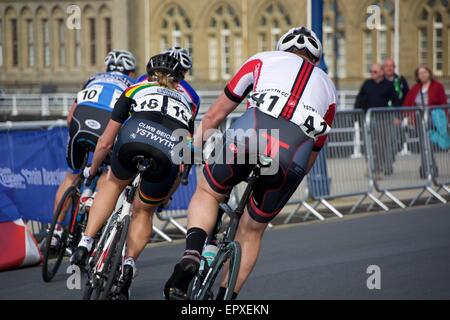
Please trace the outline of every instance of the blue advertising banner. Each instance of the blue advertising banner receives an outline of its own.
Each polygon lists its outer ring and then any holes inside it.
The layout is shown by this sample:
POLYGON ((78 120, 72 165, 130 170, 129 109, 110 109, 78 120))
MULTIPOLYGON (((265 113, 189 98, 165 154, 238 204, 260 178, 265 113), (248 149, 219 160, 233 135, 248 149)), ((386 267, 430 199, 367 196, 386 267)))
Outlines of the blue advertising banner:
MULTIPOLYGON (((63 127, 50 129, 0 132, 0 222, 7 221, 12 221, 19 218, 44 222, 51 222, 53 211, 53 203, 57 188, 64 177, 67 167, 65 156, 68 130, 63 127)), ((181 185, 174 195, 168 210, 186 210, 196 186, 196 175, 193 168, 190 173, 188 186, 181 185)))
POLYGON ((13 220, 20 217, 26 220, 35 220, 45 222, 51 222, 53 208, 53 202, 57 187, 64 177, 67 167, 65 156, 65 146, 67 139, 67 128, 54 128, 49 130, 15 131, 0 132, 0 222, 13 220))

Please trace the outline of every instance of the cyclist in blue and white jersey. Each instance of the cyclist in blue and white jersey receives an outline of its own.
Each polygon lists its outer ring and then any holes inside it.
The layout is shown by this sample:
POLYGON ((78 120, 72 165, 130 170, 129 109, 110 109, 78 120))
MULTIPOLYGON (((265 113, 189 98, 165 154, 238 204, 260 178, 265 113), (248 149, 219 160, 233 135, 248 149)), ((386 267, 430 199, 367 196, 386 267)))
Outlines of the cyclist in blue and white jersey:
MULTIPOLYGON (((88 79, 79 93, 68 113, 67 120, 69 131, 66 153, 66 157, 69 168, 62 183, 59 186, 55 198, 54 207, 56 208, 63 194, 67 189, 75 180, 83 163, 84 158, 87 151, 83 144, 91 144, 94 151, 98 138, 103 132, 109 120, 116 101, 127 88, 136 82, 133 77, 136 67, 136 60, 133 54, 124 50, 113 50, 106 55, 105 60, 106 71, 96 74, 88 79)), ((51 242, 56 245, 58 240, 57 238, 63 229, 57 224, 55 234, 51 242)), ((99 185, 100 187, 103 179, 99 179, 99 185)))

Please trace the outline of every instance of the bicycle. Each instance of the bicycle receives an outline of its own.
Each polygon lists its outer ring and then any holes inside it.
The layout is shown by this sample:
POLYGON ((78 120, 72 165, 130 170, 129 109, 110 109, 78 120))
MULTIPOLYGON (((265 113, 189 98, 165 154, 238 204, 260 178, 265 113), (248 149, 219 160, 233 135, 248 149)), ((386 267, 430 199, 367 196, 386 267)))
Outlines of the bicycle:
MULTIPOLYGON (((95 190, 97 181, 102 172, 98 172, 91 180, 84 179, 82 174, 83 170, 86 166, 88 157, 87 151, 80 172, 75 181, 64 193, 56 208, 51 225, 47 232, 43 253, 42 277, 45 282, 50 282, 56 274, 61 264, 64 255, 70 256, 80 240, 87 224, 87 212, 85 203, 81 201, 82 192, 87 189, 95 190), (55 228, 59 223, 62 228, 62 234, 55 234, 55 228), (51 245, 52 237, 57 239, 56 245, 51 245)), ((89 144, 84 147, 88 150, 93 149, 89 144)))
POLYGON ((177 295, 177 291, 172 293, 172 298, 177 300, 186 298, 190 300, 209 300, 214 298, 213 287, 215 281, 225 263, 229 262, 228 277, 224 300, 231 300, 235 287, 240 266, 241 254, 241 248, 239 242, 234 239, 238 228, 241 216, 253 190, 254 185, 261 173, 261 168, 265 168, 270 166, 272 162, 272 158, 259 154, 257 163, 248 178, 246 179, 247 185, 240 201, 234 211, 228 204, 228 196, 224 202, 219 204, 219 214, 213 234, 208 237, 206 244, 210 243, 212 237, 216 238, 218 250, 216 255, 210 264, 203 255, 201 258, 202 262, 201 267, 194 278, 191 282, 186 296, 177 295), (220 232, 222 225, 222 218, 224 213, 230 217, 228 225, 222 235, 220 232))
POLYGON ((123 263, 125 258, 126 242, 131 216, 131 206, 142 176, 146 172, 150 172, 156 168, 156 164, 154 159, 138 155, 134 157, 131 162, 136 163, 138 173, 132 181, 126 188, 119 198, 117 208, 110 217, 98 242, 88 261, 86 273, 88 277, 83 294, 83 300, 90 300, 94 292, 93 300, 100 300, 115 299, 123 285, 123 263))

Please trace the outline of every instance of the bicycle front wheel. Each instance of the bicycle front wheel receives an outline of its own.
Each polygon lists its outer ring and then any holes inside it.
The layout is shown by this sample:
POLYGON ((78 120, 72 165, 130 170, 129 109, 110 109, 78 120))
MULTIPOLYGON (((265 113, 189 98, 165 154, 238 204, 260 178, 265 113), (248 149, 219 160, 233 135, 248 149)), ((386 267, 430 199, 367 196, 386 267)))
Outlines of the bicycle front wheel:
POLYGON ((114 241, 112 242, 117 244, 109 249, 111 249, 108 257, 107 258, 105 267, 108 273, 106 283, 100 296, 100 300, 106 300, 111 298, 114 294, 114 292, 110 292, 114 284, 117 288, 117 286, 120 275, 119 270, 121 266, 122 255, 123 249, 124 249, 130 222, 130 216, 126 215, 122 221, 120 226, 115 236, 115 241, 117 238, 118 242, 114 241))
POLYGON ((213 287, 216 279, 225 263, 229 263, 227 283, 226 284, 226 290, 223 300, 231 300, 236 284, 240 266, 241 254, 241 245, 236 241, 231 242, 224 248, 219 251, 211 266, 212 270, 208 274, 204 282, 204 285, 199 287, 196 291, 194 288, 190 298, 197 300, 207 300, 213 298, 213 287))
POLYGON ((45 282, 51 281, 59 269, 61 263, 68 244, 68 238, 71 231, 71 225, 77 221, 75 221, 79 203, 79 194, 77 188, 70 186, 63 195, 59 203, 55 212, 51 226, 46 237, 43 255, 42 277, 45 282), (56 243, 51 243, 54 235, 56 226, 59 222, 63 229, 61 235, 55 239, 57 239, 56 243), (64 225, 62 221, 68 216, 70 217, 68 225, 64 225))
MULTIPOLYGON (((105 244, 112 231, 114 228, 117 217, 113 216, 108 221, 107 225, 102 228, 101 235, 99 236, 99 240, 96 244, 94 251, 89 261, 88 267, 89 278, 86 282, 83 294, 83 300, 90 300, 93 293, 95 292, 93 300, 98 300, 104 283, 104 279, 100 277, 96 274, 96 267, 101 257, 103 259, 102 255, 105 244)), ((120 210, 112 214, 119 216, 118 215, 120 214, 120 210)))

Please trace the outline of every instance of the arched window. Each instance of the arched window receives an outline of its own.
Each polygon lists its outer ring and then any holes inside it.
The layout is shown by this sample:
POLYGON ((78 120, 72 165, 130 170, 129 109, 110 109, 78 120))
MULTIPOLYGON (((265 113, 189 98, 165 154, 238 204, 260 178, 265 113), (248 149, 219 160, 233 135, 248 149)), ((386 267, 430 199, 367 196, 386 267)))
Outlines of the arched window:
POLYGON ((291 19, 283 5, 279 1, 274 1, 265 6, 259 16, 258 27, 258 37, 257 35, 258 43, 258 52, 265 51, 274 50, 277 42, 281 35, 288 31, 291 25, 291 19))
POLYGON ((66 41, 67 31, 66 33, 67 28, 65 22, 65 14, 61 8, 57 6, 53 8, 52 13, 53 26, 54 34, 54 41, 51 42, 54 44, 55 59, 57 60, 57 67, 65 67, 66 65, 67 44, 66 41))
POLYGON ((3 67, 4 62, 3 61, 3 32, 4 28, 3 25, 3 20, 0 16, 0 67, 3 67))
POLYGON ((242 49, 241 26, 240 20, 233 7, 226 3, 221 3, 213 12, 209 20, 208 37, 209 69, 209 76, 210 80, 216 80, 220 79, 225 80, 229 79, 233 70, 238 68, 242 62, 242 49))
POLYGON ((111 11, 109 7, 104 4, 99 10, 100 28, 100 32, 101 36, 100 37, 101 51, 102 55, 105 55, 113 49, 112 42, 113 37, 112 32, 112 24, 111 11))
POLYGON ((5 11, 5 46, 6 44, 5 52, 6 62, 7 66, 16 67, 19 65, 19 45, 18 22, 17 13, 15 9, 9 6, 5 11))
POLYGON ((428 38, 427 24, 428 18, 428 12, 425 8, 421 12, 420 19, 420 23, 418 31, 418 56, 419 62, 418 60, 419 65, 424 65, 428 64, 428 50, 429 52, 428 43, 429 43, 428 38))
POLYGON ((325 58, 328 68, 328 73, 331 77, 335 77, 335 61, 337 61, 337 74, 339 78, 346 78, 346 46, 344 17, 338 8, 338 14, 336 15, 334 6, 332 0, 326 0, 324 8, 323 33, 323 49, 325 58), (337 40, 337 48, 335 48, 334 40, 337 40))
POLYGON ((21 41, 22 47, 24 65, 30 68, 34 67, 35 63, 35 40, 34 23, 33 16, 31 11, 29 7, 24 7, 21 11, 21 28, 23 37, 21 41))
POLYGON ((97 57, 98 40, 97 27, 97 21, 95 13, 91 6, 88 5, 84 8, 83 13, 84 20, 82 29, 86 30, 83 38, 84 38, 86 46, 86 56, 89 66, 96 66, 98 62, 97 57))
POLYGON ((74 66, 76 67, 80 67, 82 63, 82 58, 81 39, 81 30, 80 28, 77 28, 73 29, 73 37, 74 57, 74 66))
POLYGON ((41 7, 37 11, 37 31, 39 44, 38 45, 40 51, 40 55, 41 59, 40 65, 45 68, 49 68, 51 64, 51 52, 50 33, 51 31, 49 17, 47 10, 41 7))
MULTIPOLYGON (((171 4, 162 16, 163 18, 160 24, 160 52, 174 46, 180 46, 186 48, 190 53, 193 58, 192 30, 191 27, 191 22, 184 8, 177 4, 171 4)), ((193 76, 192 68, 189 73, 189 79, 193 76)))
POLYGON ((450 56, 449 52, 450 48, 450 8, 448 0, 429 0, 420 10, 417 24, 418 30, 418 63, 421 65, 428 65, 433 71, 435 75, 440 76, 444 75, 446 69, 447 71, 447 75, 450 74, 450 56))
POLYGON ((442 17, 439 13, 435 13, 433 20, 433 70, 436 75, 442 75, 444 67, 443 66, 443 28, 443 24, 442 17))
POLYGON ((379 0, 372 3, 373 5, 377 5, 380 9, 380 15, 379 24, 374 27, 369 29, 366 24, 366 20, 364 18, 363 48, 363 69, 364 76, 369 76, 370 67, 372 63, 383 63, 384 60, 390 56, 393 56, 394 44, 394 14, 395 8, 392 0, 379 0))

